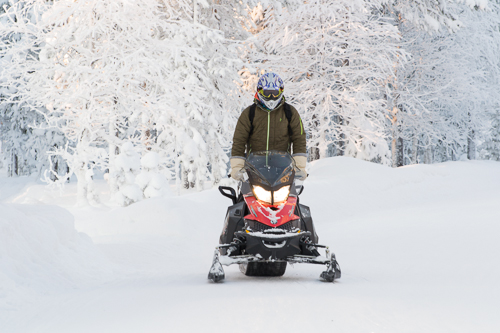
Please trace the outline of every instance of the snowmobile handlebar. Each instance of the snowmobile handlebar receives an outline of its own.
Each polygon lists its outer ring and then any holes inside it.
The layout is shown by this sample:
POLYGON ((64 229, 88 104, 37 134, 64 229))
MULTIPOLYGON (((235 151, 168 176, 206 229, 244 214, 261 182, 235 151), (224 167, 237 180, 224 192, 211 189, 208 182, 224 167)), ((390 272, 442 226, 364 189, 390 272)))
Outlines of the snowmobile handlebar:
POLYGON ((237 199, 236 192, 232 187, 224 186, 219 186, 218 188, 221 194, 226 197, 230 198, 232 200, 233 204, 235 204, 237 203, 237 199), (226 192, 226 191, 230 191, 230 194, 226 192))

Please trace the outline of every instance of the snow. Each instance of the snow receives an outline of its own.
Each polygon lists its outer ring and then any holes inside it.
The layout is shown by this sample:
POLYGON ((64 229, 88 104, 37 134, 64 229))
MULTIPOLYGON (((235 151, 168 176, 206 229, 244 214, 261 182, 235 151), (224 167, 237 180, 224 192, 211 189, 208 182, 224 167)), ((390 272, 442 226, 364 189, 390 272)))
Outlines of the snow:
POLYGON ((121 146, 121 153, 115 158, 114 162, 117 174, 117 182, 119 190, 115 195, 115 201, 121 205, 126 206, 143 198, 143 193, 139 185, 135 183, 136 179, 136 174, 138 174, 140 169, 140 163, 141 163, 139 154, 135 152, 132 143, 128 142, 121 146))
POLYGON ((488 161, 462 161, 428 165, 416 165, 395 169, 351 158, 335 157, 312 163, 300 201, 310 207, 320 241, 335 253, 342 269, 342 278, 333 284, 319 281, 322 266, 301 264, 290 266, 281 278, 253 278, 242 275, 236 266, 224 267, 227 280, 217 285, 206 280, 229 200, 221 196, 216 189, 146 199, 125 207, 112 206, 104 181, 96 180, 96 189, 100 191, 101 205, 76 207, 76 184, 68 184, 64 193, 49 190, 31 177, 0 178, 0 332, 7 332, 260 332, 279 331, 392 332, 497 332, 500 324, 497 313, 500 306, 499 268, 496 256, 500 251, 498 236, 500 232, 500 163, 488 161))
POLYGON ((159 153, 153 152, 147 152, 141 159, 142 172, 135 178, 135 184, 137 184, 144 194, 144 198, 150 198, 163 196, 172 194, 168 191, 167 180, 163 174, 159 173, 160 157, 159 153))
POLYGON ((160 157, 158 153, 154 152, 147 152, 141 159, 141 165, 143 168, 150 169, 157 169, 160 163, 160 157))
POLYGON ((43 293, 55 290, 59 291, 90 284, 100 282, 111 276, 111 265, 87 235, 76 231, 73 222, 73 216, 66 210, 57 206, 22 204, 0 204, 0 209, 2 213, 0 217, 0 312, 8 311, 31 296, 34 289, 43 293))

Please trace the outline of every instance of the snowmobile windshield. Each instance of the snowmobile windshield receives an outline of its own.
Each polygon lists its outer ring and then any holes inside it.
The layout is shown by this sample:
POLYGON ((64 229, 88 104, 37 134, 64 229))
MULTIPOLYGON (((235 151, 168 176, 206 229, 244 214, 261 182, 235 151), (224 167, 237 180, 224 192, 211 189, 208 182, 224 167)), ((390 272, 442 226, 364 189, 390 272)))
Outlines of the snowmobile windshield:
POLYGON ((250 153, 245 162, 245 168, 248 174, 250 182, 254 185, 260 185, 269 190, 286 185, 291 184, 294 176, 295 162, 289 153, 276 151, 261 151, 250 153))

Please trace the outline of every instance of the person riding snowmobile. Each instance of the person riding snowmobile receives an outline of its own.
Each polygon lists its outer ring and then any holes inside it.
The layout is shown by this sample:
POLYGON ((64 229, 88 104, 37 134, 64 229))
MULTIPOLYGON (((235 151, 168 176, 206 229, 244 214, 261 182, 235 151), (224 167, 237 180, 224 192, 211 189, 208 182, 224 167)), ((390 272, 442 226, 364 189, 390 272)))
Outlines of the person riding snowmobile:
POLYGON ((298 168, 303 171, 304 179, 307 159, 306 136, 300 116, 294 107, 286 103, 284 95, 284 84, 281 78, 276 73, 266 73, 259 78, 253 104, 245 109, 240 116, 235 129, 230 162, 231 168, 231 178, 238 180, 243 176, 240 171, 244 166, 246 156, 252 151, 268 151, 272 150, 289 152, 293 157, 298 168))
POLYGON ((319 239, 314 227, 309 207, 298 202, 304 186, 295 183, 295 179, 305 179, 306 175, 305 170, 307 158, 306 149, 306 137, 300 116, 295 108, 286 103, 283 95, 284 83, 276 73, 267 73, 259 79, 253 104, 245 109, 240 116, 234 133, 231 162, 231 177, 239 181, 237 192, 231 186, 218 186, 222 195, 232 200, 232 205, 228 207, 222 232, 215 250, 208 277, 212 282, 219 282, 225 279, 223 265, 228 266, 238 264, 241 272, 247 276, 281 276, 285 273, 287 264, 304 263, 326 265, 326 270, 321 273, 320 278, 331 283, 341 277, 340 267, 335 256, 326 245, 318 244, 319 239), (325 256, 320 255, 319 248, 325 248, 325 256))

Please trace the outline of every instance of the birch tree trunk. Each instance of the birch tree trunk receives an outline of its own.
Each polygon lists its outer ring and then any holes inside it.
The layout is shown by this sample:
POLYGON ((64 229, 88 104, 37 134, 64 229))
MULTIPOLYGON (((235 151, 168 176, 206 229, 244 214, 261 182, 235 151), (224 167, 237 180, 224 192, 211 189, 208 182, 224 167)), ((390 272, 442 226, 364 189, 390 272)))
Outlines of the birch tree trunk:
POLYGON ((402 137, 400 135, 398 138, 397 161, 397 167, 405 166, 404 165, 404 142, 402 137))
POLYGON ((431 139, 429 138, 426 140, 428 141, 427 145, 425 149, 424 158, 424 163, 427 164, 432 164, 432 152, 431 139))
POLYGON ((467 158, 470 160, 475 160, 476 158, 476 149, 474 140, 475 136, 475 132, 472 128, 471 130, 470 128, 469 133, 467 140, 467 158))
POLYGON ((418 146, 418 138, 416 134, 414 134, 412 141, 412 159, 411 163, 413 164, 417 164, 418 149, 417 144, 418 146))
POLYGON ((391 153, 391 164, 393 168, 397 168, 397 142, 399 134, 398 133, 398 120, 397 116, 398 110, 396 106, 395 105, 392 109, 392 118, 390 118, 392 125, 392 132, 391 153))
POLYGON ((475 160, 475 153, 476 149, 475 144, 474 138, 475 140, 475 132, 471 125, 472 121, 472 117, 470 112, 468 113, 469 121, 469 126, 467 140, 467 158, 470 160, 475 160))
POLYGON ((395 168, 397 167, 397 140, 395 136, 395 134, 393 131, 393 138, 391 143, 392 163, 392 167, 395 168))

